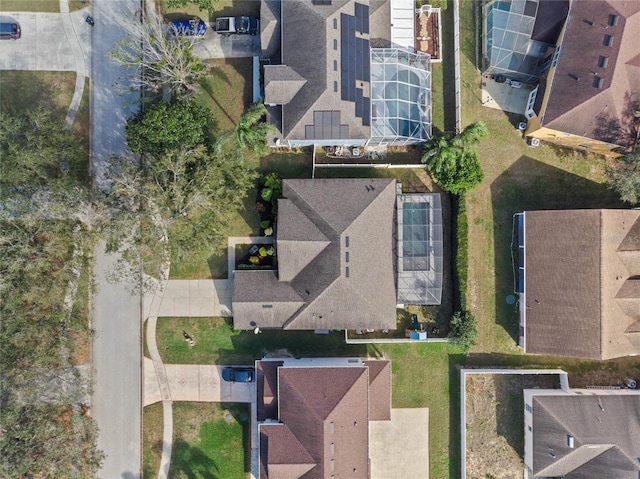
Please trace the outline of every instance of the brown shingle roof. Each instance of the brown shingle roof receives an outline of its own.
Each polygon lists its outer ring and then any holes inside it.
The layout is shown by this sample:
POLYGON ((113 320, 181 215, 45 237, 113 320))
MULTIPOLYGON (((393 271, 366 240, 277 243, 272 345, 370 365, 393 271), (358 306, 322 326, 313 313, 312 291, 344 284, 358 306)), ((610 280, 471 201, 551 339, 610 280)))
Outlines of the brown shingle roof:
POLYGON ((626 283, 627 279, 638 273, 632 269, 640 262, 640 251, 618 251, 620 245, 640 220, 640 212, 633 210, 564 210, 560 211, 538 211, 525 213, 525 285, 526 315, 525 344, 526 352, 597 359, 604 359, 640 353, 626 331, 640 310, 640 297, 634 295, 637 290, 633 283, 626 283))
POLYGON ((263 421, 267 419, 271 419, 275 420, 278 418, 277 385, 278 374, 277 370, 283 363, 280 361, 257 361, 256 366, 257 405, 257 413, 258 421, 263 421))
POLYGON ((368 414, 367 399, 368 381, 367 368, 349 367, 337 368, 279 368, 279 381, 280 420, 288 426, 319 466, 310 472, 304 479, 327 478, 332 474, 336 477, 368 478, 368 414))
POLYGON ((640 472, 638 460, 640 456, 640 395, 572 395, 534 395, 533 400, 533 472, 536 477, 551 477, 562 476, 568 479, 590 479, 594 478, 621 479, 637 478, 640 472), (574 448, 569 448, 567 436, 574 437, 574 448))
POLYGON ((390 420, 391 404, 391 365, 390 361, 383 361, 375 360, 373 361, 364 361, 365 365, 369 368, 369 416, 370 420, 390 420))
POLYGON ((256 327, 281 327, 287 329, 344 329, 349 328, 394 329, 396 325, 395 311, 396 303, 394 272, 393 238, 395 202, 395 181, 386 179, 339 179, 335 180, 284 180, 283 185, 283 199, 278 203, 282 208, 279 212, 277 244, 279 267, 283 274, 278 281, 273 272, 235 271, 233 299, 234 325, 235 329, 252 329, 256 327))
POLYGON ((261 479, 299 479, 315 467, 316 463, 296 437, 285 424, 266 424, 260 426, 261 479))
POLYGON ((572 0, 556 71, 551 86, 542 126, 627 147, 633 139, 629 133, 630 124, 633 120, 633 109, 629 97, 640 88, 640 68, 634 65, 634 60, 637 55, 637 33, 640 29, 640 2, 620 0, 572 0), (609 24, 610 14, 618 16, 616 26, 609 24), (607 59, 607 67, 601 67, 603 57, 607 59), (611 36, 611 44, 605 40, 606 36, 611 36), (594 87, 600 81, 600 88, 594 87))

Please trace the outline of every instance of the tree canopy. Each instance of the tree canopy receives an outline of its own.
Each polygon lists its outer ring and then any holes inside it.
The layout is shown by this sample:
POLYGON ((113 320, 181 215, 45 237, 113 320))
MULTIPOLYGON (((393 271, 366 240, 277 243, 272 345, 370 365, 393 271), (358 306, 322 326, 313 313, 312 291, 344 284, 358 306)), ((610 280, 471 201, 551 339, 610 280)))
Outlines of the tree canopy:
POLYGON ((450 320, 450 331, 448 337, 450 342, 457 345, 462 348, 464 352, 469 351, 476 343, 478 333, 477 328, 477 320, 471 312, 467 311, 457 311, 450 320))
POLYGON ((128 158, 118 157, 112 159, 110 170, 114 188, 105 200, 114 213, 107 228, 109 236, 108 248, 114 250, 130 244, 129 251, 142 257, 146 273, 158 278, 162 276, 170 257, 179 260, 190 252, 213 249, 224 237, 224 229, 233 213, 241 207, 249 189, 253 187, 257 175, 246 166, 242 157, 230 157, 209 153, 202 144, 192 148, 168 150, 158 156, 145 158, 141 169, 128 158))
POLYGON ((609 188, 619 194, 622 201, 635 205, 640 204, 640 151, 636 151, 621 158, 616 165, 608 169, 607 173, 609 184, 609 188))
POLYGON ((132 21, 127 25, 128 35, 119 41, 110 56, 115 62, 133 71, 130 80, 133 88, 142 88, 153 93, 159 93, 167 89, 171 97, 185 97, 193 94, 200 79, 206 74, 208 67, 193 51, 193 47, 196 37, 187 35, 169 35, 166 23, 153 9, 148 9, 146 15, 141 23, 132 14, 132 21))
POLYGON ((62 123, 54 121, 48 112, 37 110, 14 116, 0 115, 0 282, 0 382, 2 413, 0 417, 0 477, 54 477, 87 478, 95 476, 104 455, 96 447, 96 424, 79 406, 90 387, 75 366, 86 359, 79 357, 79 349, 90 340, 88 301, 89 259, 92 236, 86 225, 89 208, 88 160, 85 148, 62 123))
POLYGON ((213 3, 218 0, 168 0, 166 5, 170 8, 174 8, 185 7, 191 4, 195 5, 201 10, 205 10, 210 12, 210 13, 214 11, 213 3))
POLYGON ((190 149, 205 142, 212 122, 211 112, 207 108, 197 104, 193 99, 180 100, 169 103, 161 101, 143 110, 135 117, 128 121, 126 127, 127 145, 131 151, 141 154, 160 154, 173 149, 190 149))
POLYGON ((455 194, 461 194, 473 188, 485 178, 474 146, 489 133, 483 122, 477 122, 468 126, 459 135, 452 137, 445 134, 436 135, 424 144, 423 150, 422 161, 435 182, 445 190, 455 194))

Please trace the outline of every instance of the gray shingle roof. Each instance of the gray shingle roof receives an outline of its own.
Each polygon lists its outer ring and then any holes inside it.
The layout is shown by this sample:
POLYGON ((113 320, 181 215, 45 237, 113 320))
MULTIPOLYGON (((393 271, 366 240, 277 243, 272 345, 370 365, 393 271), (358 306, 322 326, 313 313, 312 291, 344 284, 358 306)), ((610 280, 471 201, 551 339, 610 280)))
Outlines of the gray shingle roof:
POLYGON ((526 248, 525 284, 526 314, 525 340, 526 352, 597 359, 605 359, 640 353, 635 336, 626 329, 635 322, 640 310, 640 289, 633 278, 640 273, 640 249, 631 250, 633 236, 638 229, 640 212, 635 210, 565 210, 525 212, 526 248))
POLYGON ((636 479, 640 473, 640 395, 589 394, 581 395, 534 395, 533 400, 533 472, 536 477, 554 477, 563 476, 569 479, 583 479, 605 477, 609 479, 636 479), (568 436, 574 437, 574 448, 569 447, 568 436))
POLYGON ((340 329, 347 328, 394 329, 396 325, 395 309, 396 305, 393 259, 393 219, 395 207, 395 181, 387 179, 328 179, 324 180, 285 180, 283 184, 283 199, 279 201, 278 235, 277 242, 279 269, 282 273, 278 280, 274 272, 236 271, 234 278, 233 307, 235 329, 278 327, 289 329, 340 329))
POLYGON ((306 79, 301 76, 291 67, 284 65, 265 65, 264 70, 265 94, 265 103, 286 105, 294 98, 307 81, 306 79))
MULTIPOLYGON (((269 14, 269 23, 265 32, 261 37, 263 45, 267 43, 269 53, 276 51, 274 36, 281 34, 281 64, 292 67, 306 82, 288 104, 283 105, 281 119, 281 133, 285 139, 305 139, 308 125, 314 125, 314 112, 340 112, 340 128, 337 133, 338 137, 346 139, 369 139, 370 128, 362 124, 362 119, 356 116, 354 102, 342 100, 340 89, 341 82, 340 69, 334 70, 333 65, 335 60, 340 66, 341 56, 340 12, 354 15, 355 0, 334 0, 329 4, 320 4, 309 1, 294 0, 282 2, 281 20, 278 22, 279 28, 272 24, 274 15, 269 14), (339 85, 337 91, 333 88, 335 84, 339 85), (334 19, 339 27, 334 28, 334 19)), ((389 3, 376 0, 373 4, 376 14, 372 19, 372 34, 378 34, 382 29, 380 19, 386 18, 382 12, 389 9, 389 3)), ((369 0, 358 0, 359 3, 369 6, 369 0)), ((312 128, 313 133, 317 132, 317 128, 312 128)), ((385 30, 390 30, 387 22, 385 30)))

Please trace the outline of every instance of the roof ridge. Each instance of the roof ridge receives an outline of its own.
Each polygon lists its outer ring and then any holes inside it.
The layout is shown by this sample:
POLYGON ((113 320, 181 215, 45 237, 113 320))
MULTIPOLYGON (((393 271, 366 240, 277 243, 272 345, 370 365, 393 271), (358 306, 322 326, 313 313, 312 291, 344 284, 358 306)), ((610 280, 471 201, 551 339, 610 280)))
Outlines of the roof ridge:
POLYGON ((583 445, 575 449, 536 473, 536 476, 545 477, 563 476, 572 472, 588 463, 616 446, 613 444, 598 444, 594 445, 588 444, 583 444, 583 445), (580 462, 569 469, 562 469, 565 463, 572 459, 576 458, 576 456, 582 461, 580 462), (584 452, 588 449, 597 449, 593 451, 598 453, 590 457, 584 452), (582 455, 588 456, 583 458, 582 455))

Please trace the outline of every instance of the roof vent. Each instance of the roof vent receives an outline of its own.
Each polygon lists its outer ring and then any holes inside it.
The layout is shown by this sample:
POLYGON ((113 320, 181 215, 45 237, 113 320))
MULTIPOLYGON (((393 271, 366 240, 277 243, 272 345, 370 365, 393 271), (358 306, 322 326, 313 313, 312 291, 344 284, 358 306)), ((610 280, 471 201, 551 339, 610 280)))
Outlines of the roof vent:
POLYGON ((609 47, 611 47, 613 43, 613 35, 609 34, 605 34, 604 37, 603 45, 609 47))
POLYGON ((332 4, 332 0, 312 0, 312 3, 315 5, 330 5, 332 4))
POLYGON ((567 435, 567 444, 569 448, 575 448, 574 437, 571 435, 567 435))
POLYGON ((594 81, 593 84, 594 88, 599 89, 601 89, 603 84, 603 79, 604 78, 598 76, 594 77, 594 81))
POLYGON ((593 26, 594 25, 593 21, 591 21, 587 19, 583 19, 583 22, 590 26, 593 26))
POLYGON ((608 64, 608 57, 606 56, 599 56, 598 67, 602 68, 606 68, 608 64))
POLYGON ((617 26, 618 22, 618 15, 613 14, 609 14, 608 24, 611 26, 617 26))
POLYGON ((568 75, 573 79, 576 81, 579 81, 580 77, 574 74, 570 73, 568 75))

